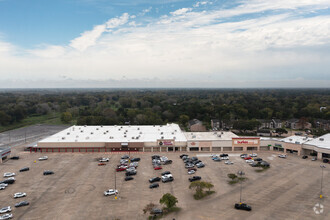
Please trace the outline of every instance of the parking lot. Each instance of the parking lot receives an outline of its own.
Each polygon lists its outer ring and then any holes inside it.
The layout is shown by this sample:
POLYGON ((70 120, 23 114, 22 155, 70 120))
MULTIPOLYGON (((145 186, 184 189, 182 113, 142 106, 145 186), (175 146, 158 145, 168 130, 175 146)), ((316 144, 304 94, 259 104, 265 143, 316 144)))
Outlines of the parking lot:
MULTIPOLYGON (((51 153, 45 154, 21 152, 17 147, 11 155, 20 155, 20 160, 10 160, 0 165, 0 174, 7 172, 16 172, 16 182, 0 192, 0 207, 11 206, 13 210, 14 219, 146 219, 147 215, 143 215, 143 208, 150 202, 157 204, 164 193, 170 193, 178 198, 178 206, 182 208, 179 212, 168 215, 163 219, 298 219, 330 219, 330 205, 329 198, 323 198, 322 202, 318 197, 321 183, 321 174, 320 161, 304 160, 295 156, 290 156, 286 159, 278 158, 274 152, 264 152, 257 155, 271 164, 271 168, 260 173, 255 172, 256 168, 251 167, 239 157, 239 153, 229 154, 230 159, 235 164, 226 166, 223 161, 219 162, 211 161, 210 154, 194 153, 188 153, 189 156, 196 156, 205 163, 206 167, 198 169, 195 175, 201 176, 202 180, 212 182, 216 193, 206 198, 197 201, 193 199, 193 191, 189 190, 189 177, 182 161, 179 157, 180 153, 158 153, 174 160, 172 164, 162 166, 164 170, 154 170, 151 161, 151 153, 131 153, 132 156, 141 158, 134 180, 124 182, 125 172, 116 172, 116 183, 119 193, 117 201, 113 196, 104 197, 103 192, 111 188, 115 189, 115 168, 123 154, 97 153, 51 153), (248 180, 243 183, 243 201, 252 206, 252 212, 243 211, 234 209, 234 203, 239 202, 240 184, 229 185, 227 174, 236 172, 243 170, 248 180), (174 182, 159 183, 159 188, 149 189, 149 178, 159 176, 165 170, 172 171, 174 182), (96 159, 100 157, 110 157, 110 162, 105 166, 98 166, 96 159), (323 213, 315 214, 313 207, 320 202, 324 205, 323 213), (30 201, 30 206, 15 208, 13 204, 25 200, 30 201), (27 197, 14 200, 13 195, 17 192, 27 192, 27 197), (55 175, 43 176, 43 170, 53 170, 55 175), (30 167, 30 171, 19 173, 18 170, 26 166, 30 167), (45 161, 38 161, 39 157, 46 155, 50 158, 45 161)), ((323 195, 329 195, 330 191, 330 167, 326 167, 323 174, 323 195)))

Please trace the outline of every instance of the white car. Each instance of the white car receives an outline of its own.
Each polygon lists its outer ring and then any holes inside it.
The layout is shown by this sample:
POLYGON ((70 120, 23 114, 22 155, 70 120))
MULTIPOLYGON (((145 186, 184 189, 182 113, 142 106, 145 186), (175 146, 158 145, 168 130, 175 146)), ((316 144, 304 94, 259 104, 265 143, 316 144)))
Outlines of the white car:
POLYGON ((230 165, 234 164, 232 163, 234 162, 227 160, 229 161, 225 161, 225 164, 230 165))
POLYGON ((255 161, 252 159, 248 159, 250 160, 246 160, 246 163, 253 163, 255 161))
POLYGON ((221 160, 229 160, 229 157, 220 157, 221 160))
POLYGON ((8 214, 7 214, 0 216, 0 220, 10 219, 14 216, 10 213, 8 214))
POLYGON ((195 170, 189 170, 188 173, 190 175, 195 173, 195 170))
POLYGON ((284 154, 281 154, 277 156, 280 158, 286 158, 288 156, 284 154))
POLYGON ((9 206, 5 207, 4 207, 0 209, 0 214, 6 213, 7 212, 11 212, 11 207, 9 206))
POLYGON ((98 161, 100 162, 109 162, 109 158, 103 158, 98 161))
POLYGON ((0 187, 7 187, 9 185, 6 183, 2 183, 1 182, 0 187))
POLYGON ((118 190, 110 189, 104 192, 105 197, 106 196, 110 196, 113 195, 118 194, 118 190))
POLYGON ((259 156, 255 153, 253 153, 248 155, 251 157, 255 157, 259 156))
POLYGON ((10 177, 5 180, 15 180, 15 178, 14 177, 10 177))
POLYGON ((48 160, 48 156, 42 156, 44 157, 41 157, 37 160, 41 161, 44 160, 48 160))
POLYGON ((11 177, 17 175, 14 173, 6 172, 5 174, 4 172, 4 177, 11 177))
POLYGON ((19 192, 14 194, 14 198, 19 198, 27 196, 26 195, 26 193, 19 192))

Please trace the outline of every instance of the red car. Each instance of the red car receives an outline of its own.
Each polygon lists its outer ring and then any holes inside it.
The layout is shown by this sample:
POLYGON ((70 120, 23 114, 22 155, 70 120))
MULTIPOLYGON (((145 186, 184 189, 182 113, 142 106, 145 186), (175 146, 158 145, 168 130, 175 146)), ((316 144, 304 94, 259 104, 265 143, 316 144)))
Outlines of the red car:
POLYGON ((245 157, 244 160, 248 160, 252 159, 252 157, 245 157))
POLYGON ((197 169, 195 168, 188 168, 188 171, 192 170, 197 171, 197 169))
POLYGON ((154 167, 154 170, 161 170, 163 168, 159 166, 156 167, 154 167))
POLYGON ((105 166, 107 164, 103 163, 98 163, 98 166, 105 166))
POLYGON ((116 168, 117 173, 118 172, 127 170, 126 169, 125 167, 118 167, 120 168, 116 168))

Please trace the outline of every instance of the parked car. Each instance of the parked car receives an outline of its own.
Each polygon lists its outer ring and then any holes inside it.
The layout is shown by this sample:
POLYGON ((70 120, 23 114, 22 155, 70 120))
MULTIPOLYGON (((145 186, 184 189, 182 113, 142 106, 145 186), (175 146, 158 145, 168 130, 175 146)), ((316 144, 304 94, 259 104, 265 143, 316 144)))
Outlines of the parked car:
POLYGON ((194 176, 190 178, 189 179, 190 182, 201 180, 201 177, 199 176, 194 176))
POLYGON ((7 213, 7 214, 0 216, 0 220, 11 219, 13 216, 13 214, 9 213, 7 213))
POLYGON ((244 160, 248 160, 252 159, 252 157, 244 157, 244 160))
POLYGON ((259 164, 262 166, 266 167, 270 167, 270 164, 268 162, 264 161, 263 161, 259 164))
POLYGON ((185 167, 187 169, 192 168, 196 165, 192 164, 186 164, 185 167))
POLYGON ((309 157, 305 155, 301 157, 303 158, 301 159, 307 159, 309 157))
POLYGON ((191 168, 188 168, 188 171, 192 170, 197 171, 197 168, 193 168, 195 167, 191 168))
POLYGON ((188 155, 187 154, 184 154, 180 155, 181 160, 185 155, 187 158, 188 155))
POLYGON ((277 156, 280 158, 286 158, 288 156, 284 154, 281 154, 277 156))
POLYGON ((16 207, 26 206, 29 205, 29 202, 25 201, 21 201, 21 202, 15 204, 15 208, 16 207))
POLYGON ((126 176, 130 176, 138 174, 137 173, 137 171, 129 171, 125 173, 126 176))
POLYGON ((14 198, 19 198, 27 196, 26 195, 26 193, 19 192, 14 194, 14 198))
POLYGON ((11 212, 11 207, 9 206, 5 207, 4 207, 0 209, 0 214, 6 213, 7 212, 11 212))
POLYGON ((140 158, 133 158, 132 157, 131 162, 135 162, 140 161, 140 158))
POLYGON ((263 161, 263 159, 261 158, 255 158, 254 161, 263 161))
POLYGON ((109 196, 113 195, 118 194, 118 190, 110 189, 104 192, 104 196, 109 196))
POLYGON ((323 159, 323 163, 329 163, 330 160, 328 159, 323 159))
POLYGON ((101 162, 109 162, 109 158, 102 158, 98 161, 101 162))
POLYGON ((1 183, 0 186, 0 190, 3 190, 9 185, 5 183, 1 183))
POLYGON ((148 182, 152 183, 160 181, 162 179, 159 177, 154 177, 148 180, 150 181, 148 182))
POLYGON ((161 173, 162 176, 167 175, 172 173, 170 171, 166 171, 161 173))
POLYGON ((157 208, 153 208, 150 213, 150 214, 155 215, 159 215, 163 213, 163 211, 161 209, 157 208))
POLYGON ((220 162, 222 160, 218 157, 216 157, 212 158, 213 161, 220 162))
POLYGON ((193 161, 198 160, 198 158, 196 157, 191 157, 192 162, 193 161))
POLYGON ((225 161, 225 164, 230 165, 235 164, 233 162, 228 160, 229 161, 225 161))
POLYGON ((317 161, 317 159, 318 158, 314 157, 313 156, 312 161, 317 161))
POLYGON ((154 155, 153 154, 152 159, 160 159, 160 156, 158 155, 154 155))
POLYGON ((188 170, 188 174, 191 175, 191 174, 195 174, 196 171, 194 170, 188 170))
POLYGON ((154 183, 150 185, 149 184, 149 188, 158 188, 159 186, 159 184, 158 183, 154 183))
POLYGON ((47 160, 48 160, 48 156, 44 156, 37 159, 40 161, 47 160))
POLYGON ((172 160, 167 160, 163 162, 165 164, 163 165, 172 164, 172 160))
POLYGON ((229 157, 220 157, 221 160, 229 160, 229 157))
POLYGON ((15 181, 15 179, 11 179, 10 178, 6 179, 0 182, 1 185, 3 183, 8 184, 13 184, 15 181))
POLYGON ((6 177, 11 177, 17 175, 14 173, 6 172, 6 174, 5 172, 3 176, 6 177))
POLYGON ((134 178, 130 176, 126 176, 125 179, 125 181, 129 181, 134 179, 134 178))
POLYGON ((29 171, 29 167, 25 167, 21 169, 18 171, 21 172, 29 171))
POLYGON ((251 157, 255 157, 259 156, 255 153, 253 153, 248 155, 251 157))
POLYGON ((127 169, 124 167, 120 167, 116 168, 116 170, 117 172, 124 171, 127 169))
POLYGON ((21 158, 18 156, 14 156, 9 159, 13 160, 17 160, 21 158))
POLYGON ((240 157, 243 158, 248 157, 248 155, 246 154, 241 154, 240 157))
POLYGON ((242 203, 236 203, 235 205, 235 209, 243 210, 250 211, 252 210, 251 206, 246 205, 248 204, 242 203))
POLYGON ((172 175, 168 175, 166 176, 162 176, 162 182, 164 183, 168 182, 172 182, 174 179, 172 175))
POLYGON ((196 164, 197 169, 198 168, 202 168, 205 167, 205 164, 203 163, 200 163, 196 164))
POLYGON ((230 155, 226 154, 221 154, 218 156, 223 157, 228 157, 230 155))
POLYGON ((105 166, 107 164, 105 163, 98 163, 98 166, 105 166))
POLYGON ((256 162, 251 162, 253 163, 248 164, 253 167, 257 167, 258 165, 258 163, 256 162))
POLYGON ((250 160, 246 160, 246 163, 251 163, 255 161, 252 159, 248 159, 250 160))
POLYGON ((54 172, 49 170, 47 170, 43 172, 43 175, 50 175, 54 174, 54 172))
POLYGON ((129 157, 129 155, 124 155, 120 158, 123 159, 128 159, 129 157))
POLYGON ((0 190, 4 190, 6 187, 7 186, 0 186, 0 190))
POLYGON ((158 166, 154 167, 154 170, 161 170, 163 168, 161 166, 158 166))

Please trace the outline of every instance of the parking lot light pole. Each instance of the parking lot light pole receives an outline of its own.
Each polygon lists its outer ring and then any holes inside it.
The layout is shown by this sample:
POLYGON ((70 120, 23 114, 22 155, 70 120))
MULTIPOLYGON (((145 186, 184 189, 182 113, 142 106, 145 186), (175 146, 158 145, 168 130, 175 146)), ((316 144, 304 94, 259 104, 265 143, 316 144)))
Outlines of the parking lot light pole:
MULTIPOLYGON (((242 203, 242 198, 241 200, 242 196, 242 180, 240 180, 240 203, 242 203)), ((241 177, 241 178, 243 177, 241 176, 246 174, 242 171, 238 171, 238 175, 240 175, 241 177)))
POLYGON ((323 196, 322 194, 323 182, 323 169, 327 167, 324 165, 320 165, 322 171, 321 178, 321 189, 320 196, 321 200, 323 196))

